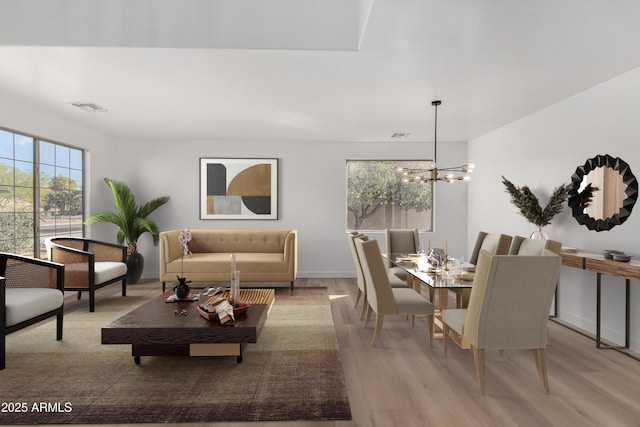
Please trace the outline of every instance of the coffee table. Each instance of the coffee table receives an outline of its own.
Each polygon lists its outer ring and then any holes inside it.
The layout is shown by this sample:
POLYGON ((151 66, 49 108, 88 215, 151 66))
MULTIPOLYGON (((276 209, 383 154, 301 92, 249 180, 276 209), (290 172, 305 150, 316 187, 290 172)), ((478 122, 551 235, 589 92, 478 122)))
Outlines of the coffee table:
MULTIPOLYGON (((275 291, 271 289, 262 289, 264 296, 260 304, 252 303, 247 312, 236 316, 234 325, 222 325, 216 320, 208 320, 200 316, 197 309, 199 301, 166 303, 166 298, 172 293, 166 293, 151 300, 127 314, 102 327, 102 344, 131 344, 135 364, 140 364, 140 356, 161 355, 221 356, 236 356, 238 364, 242 362, 244 346, 248 343, 256 343, 274 298, 275 291), (182 310, 186 310, 186 315, 180 315, 182 310)), ((243 291, 256 291, 242 289, 240 297, 243 298, 243 291)))

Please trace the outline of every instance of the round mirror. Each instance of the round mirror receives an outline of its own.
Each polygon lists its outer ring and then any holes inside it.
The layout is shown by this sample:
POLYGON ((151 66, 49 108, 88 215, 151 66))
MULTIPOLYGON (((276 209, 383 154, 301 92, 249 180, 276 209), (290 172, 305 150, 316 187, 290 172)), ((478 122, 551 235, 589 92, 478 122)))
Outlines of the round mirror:
POLYGON ((587 226, 589 229, 597 231, 609 230, 615 226, 623 223, 628 218, 637 199, 638 183, 628 164, 619 158, 615 158, 609 155, 599 155, 590 159, 582 166, 578 167, 572 177, 572 186, 568 193, 568 205, 572 210, 572 214, 579 224, 587 226))

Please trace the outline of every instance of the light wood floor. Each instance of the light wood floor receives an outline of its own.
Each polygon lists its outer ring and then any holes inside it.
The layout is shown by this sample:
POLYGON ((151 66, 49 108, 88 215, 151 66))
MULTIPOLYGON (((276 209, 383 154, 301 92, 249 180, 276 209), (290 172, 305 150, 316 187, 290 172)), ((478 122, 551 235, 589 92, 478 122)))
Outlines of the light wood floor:
POLYGON ((612 350, 597 350, 592 340, 550 321, 551 345, 547 350, 547 362, 551 394, 544 394, 539 383, 532 354, 528 351, 506 352, 503 358, 492 352, 486 353, 486 396, 480 395, 477 390, 471 352, 461 350, 451 343, 448 358, 443 357, 441 340, 435 340, 432 349, 427 346, 426 319, 417 319, 413 329, 404 318, 386 317, 376 349, 370 346, 373 330, 373 318, 365 329, 359 320, 359 311, 353 308, 356 291, 355 279, 298 279, 296 292, 303 292, 306 286, 324 286, 328 288, 339 347, 348 390, 353 420, 337 422, 275 423, 217 423, 216 426, 363 426, 587 426, 640 426, 640 362, 612 350))

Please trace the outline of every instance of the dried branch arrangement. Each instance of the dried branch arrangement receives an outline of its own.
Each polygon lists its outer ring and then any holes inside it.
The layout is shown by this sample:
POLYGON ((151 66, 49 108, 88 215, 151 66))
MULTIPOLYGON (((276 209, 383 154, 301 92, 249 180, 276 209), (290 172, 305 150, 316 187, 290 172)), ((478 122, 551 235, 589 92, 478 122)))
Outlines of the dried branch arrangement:
POLYGON ((552 218, 562 210, 562 204, 567 198, 570 186, 564 184, 555 188, 546 207, 542 208, 537 197, 532 192, 528 186, 517 187, 503 176, 502 181, 511 197, 511 201, 516 207, 520 209, 520 213, 529 222, 539 227, 539 228, 544 226, 550 224, 552 218))

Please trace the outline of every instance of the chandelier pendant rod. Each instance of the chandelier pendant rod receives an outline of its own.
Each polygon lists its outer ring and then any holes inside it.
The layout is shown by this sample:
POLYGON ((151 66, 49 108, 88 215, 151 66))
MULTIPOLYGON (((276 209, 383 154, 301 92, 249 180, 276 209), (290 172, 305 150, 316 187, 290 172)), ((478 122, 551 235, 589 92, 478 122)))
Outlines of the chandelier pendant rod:
POLYGON ((434 157, 433 161, 437 168, 437 113, 438 107, 441 103, 441 101, 439 100, 434 100, 431 104, 435 107, 434 118, 434 157))
POLYGON ((437 135, 438 107, 442 102, 439 100, 435 100, 430 103, 434 108, 434 153, 431 166, 427 168, 411 167, 402 167, 397 170, 407 177, 404 182, 419 182, 423 183, 427 182, 444 181, 451 183, 459 180, 466 181, 470 179, 469 173, 473 172, 474 164, 464 164, 460 166, 438 168, 437 163, 437 135), (439 174, 442 172, 448 172, 444 174, 439 174))

